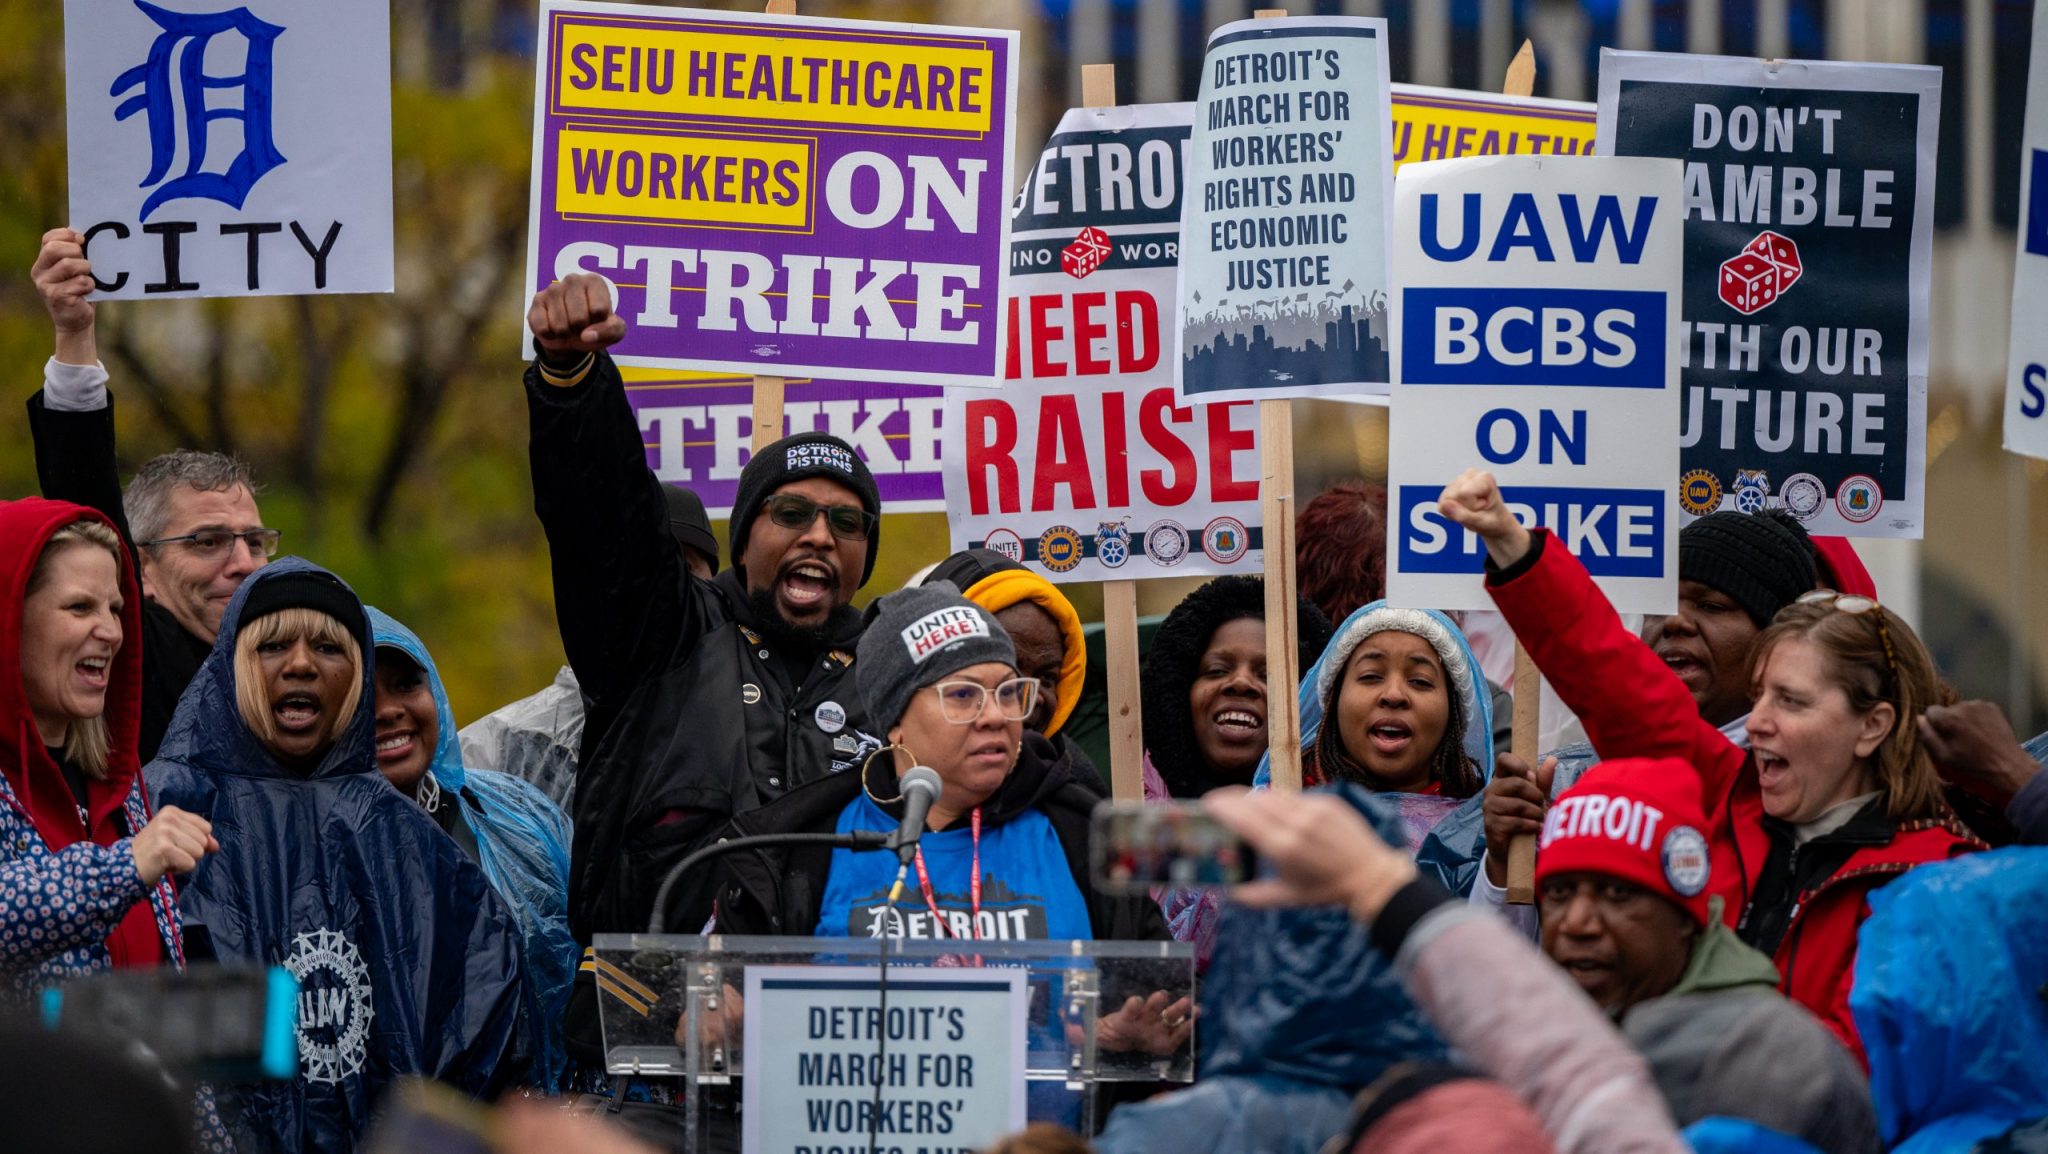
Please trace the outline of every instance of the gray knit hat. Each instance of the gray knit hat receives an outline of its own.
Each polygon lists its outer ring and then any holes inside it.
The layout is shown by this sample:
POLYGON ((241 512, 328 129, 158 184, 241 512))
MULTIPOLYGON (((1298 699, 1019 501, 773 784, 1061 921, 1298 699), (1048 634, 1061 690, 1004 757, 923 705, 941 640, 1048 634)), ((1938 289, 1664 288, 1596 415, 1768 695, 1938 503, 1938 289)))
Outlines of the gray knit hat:
POLYGON ((965 598, 954 584, 943 580, 891 593, 874 602, 857 647, 856 679, 871 721, 885 731, 896 724, 906 712, 913 693, 967 667, 995 661, 1015 668, 1017 661, 1012 640, 993 615, 965 598))

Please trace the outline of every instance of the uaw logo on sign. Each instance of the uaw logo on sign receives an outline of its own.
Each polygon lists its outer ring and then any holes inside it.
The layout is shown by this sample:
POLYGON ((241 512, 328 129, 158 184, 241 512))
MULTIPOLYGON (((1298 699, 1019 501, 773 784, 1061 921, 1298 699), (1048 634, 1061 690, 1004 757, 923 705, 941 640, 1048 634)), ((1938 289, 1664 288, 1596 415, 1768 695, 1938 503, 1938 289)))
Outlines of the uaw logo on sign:
POLYGON ((335 1083, 360 1072, 364 1064, 367 1037, 373 1013, 369 971, 351 940, 337 931, 321 930, 295 935, 293 952, 281 965, 299 982, 296 1030, 303 1076, 308 1082, 335 1083))
POLYGON ((1077 279, 1085 278, 1101 267, 1112 251, 1111 239, 1101 228, 1086 227, 1062 250, 1061 263, 1063 271, 1077 279))
POLYGON ((1723 301, 1743 316, 1754 314, 1775 301, 1798 280, 1803 270, 1796 243, 1774 231, 1765 231, 1750 241, 1738 255, 1724 262, 1720 267, 1719 294, 1723 301))
POLYGON ((1755 514, 1763 512, 1768 508, 1770 491, 1768 475, 1764 470, 1738 470, 1734 479, 1733 499, 1736 509, 1744 513, 1755 514))
POLYGON ((1084 555, 1084 544, 1079 532, 1069 526, 1055 525, 1042 533, 1038 543, 1038 559, 1045 568, 1056 573, 1064 573, 1078 567, 1084 555))
POLYGON ((1694 469, 1689 471, 1681 478, 1679 490, 1679 503, 1686 513, 1696 516, 1703 516, 1718 509, 1723 495, 1722 485, 1710 470, 1694 469))
POLYGON ((1113 568, 1121 567, 1129 560, 1131 536, 1124 519, 1112 522, 1101 522, 1095 538, 1097 560, 1106 567, 1113 568))

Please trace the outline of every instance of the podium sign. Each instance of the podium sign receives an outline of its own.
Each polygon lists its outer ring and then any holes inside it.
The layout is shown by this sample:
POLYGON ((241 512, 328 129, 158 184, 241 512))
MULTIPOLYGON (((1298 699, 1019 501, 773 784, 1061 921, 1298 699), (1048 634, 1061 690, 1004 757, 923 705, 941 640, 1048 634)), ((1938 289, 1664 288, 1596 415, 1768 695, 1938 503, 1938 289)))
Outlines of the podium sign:
POLYGON ((878 967, 754 966, 746 971, 744 1031, 751 1072, 743 1088, 742 1154, 827 1154, 867 1150, 870 1131, 880 1135, 883 1148, 955 1154, 987 1146, 1026 1125, 1026 972, 1022 969, 893 969, 888 975, 885 1001, 878 967))

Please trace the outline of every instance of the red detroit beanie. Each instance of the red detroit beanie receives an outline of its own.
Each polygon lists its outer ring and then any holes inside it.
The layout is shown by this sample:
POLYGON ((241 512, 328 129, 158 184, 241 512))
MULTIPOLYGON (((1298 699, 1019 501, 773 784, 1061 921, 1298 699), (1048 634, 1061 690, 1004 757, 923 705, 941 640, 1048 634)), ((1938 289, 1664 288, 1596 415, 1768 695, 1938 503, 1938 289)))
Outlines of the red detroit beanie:
POLYGON ((1679 759, 1618 759, 1597 764, 1549 806, 1540 839, 1534 878, 1539 886, 1551 875, 1587 871, 1618 878, 1668 898, 1704 927, 1708 919, 1709 850, 1697 770, 1679 759))

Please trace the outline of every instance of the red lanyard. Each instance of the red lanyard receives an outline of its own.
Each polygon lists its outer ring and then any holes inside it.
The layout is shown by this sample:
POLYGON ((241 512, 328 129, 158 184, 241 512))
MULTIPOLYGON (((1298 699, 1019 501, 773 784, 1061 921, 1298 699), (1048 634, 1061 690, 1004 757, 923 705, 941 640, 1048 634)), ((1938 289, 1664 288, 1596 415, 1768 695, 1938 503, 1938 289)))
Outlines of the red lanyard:
MULTIPOLYGON (((981 906, 982 884, 979 853, 979 844, 981 833, 981 809, 977 806, 971 812, 970 820, 972 853, 970 889, 971 916, 970 929, 974 940, 978 940, 978 917, 981 906)), ((915 850, 914 861, 919 885, 926 903, 940 931, 947 936, 959 938, 951 929, 948 920, 938 907, 920 844, 915 850)))

